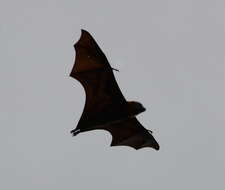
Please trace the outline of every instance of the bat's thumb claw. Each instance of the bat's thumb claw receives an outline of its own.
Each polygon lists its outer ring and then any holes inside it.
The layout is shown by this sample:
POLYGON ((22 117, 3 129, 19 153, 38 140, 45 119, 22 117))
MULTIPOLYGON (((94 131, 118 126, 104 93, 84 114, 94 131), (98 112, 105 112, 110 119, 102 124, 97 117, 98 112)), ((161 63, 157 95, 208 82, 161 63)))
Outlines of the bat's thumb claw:
POLYGON ((119 72, 119 70, 114 68, 111 69, 114 70, 118 72, 119 72))

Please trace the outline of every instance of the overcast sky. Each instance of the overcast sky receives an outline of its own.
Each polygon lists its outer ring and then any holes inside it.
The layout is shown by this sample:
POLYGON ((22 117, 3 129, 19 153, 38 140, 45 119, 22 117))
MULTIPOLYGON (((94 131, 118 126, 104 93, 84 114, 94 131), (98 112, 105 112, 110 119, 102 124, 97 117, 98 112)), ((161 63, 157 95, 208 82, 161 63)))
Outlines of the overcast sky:
POLYGON ((28 190, 52 190, 72 189, 81 190, 90 189, 125 190, 148 189, 157 190, 224 189, 225 163, 225 12, 225 0, 147 0, 140 1, 70 0, 64 1, 42 0, 37 1, 29 0, 12 1, 0 0, 0 17, 1 109, 0 150, 0 189, 9 190, 19 189, 28 190), (83 110, 85 99, 84 90, 78 82, 69 76, 76 55, 72 45, 80 38, 80 31, 83 27, 91 33, 105 53, 113 68, 120 69, 115 74, 119 85, 126 99, 140 101, 148 110, 138 117, 143 125, 154 132, 154 136, 161 146, 159 152, 147 147, 137 151, 128 147, 109 147, 111 140, 111 135, 105 131, 95 131, 83 133, 71 138, 70 130, 75 128, 83 110))

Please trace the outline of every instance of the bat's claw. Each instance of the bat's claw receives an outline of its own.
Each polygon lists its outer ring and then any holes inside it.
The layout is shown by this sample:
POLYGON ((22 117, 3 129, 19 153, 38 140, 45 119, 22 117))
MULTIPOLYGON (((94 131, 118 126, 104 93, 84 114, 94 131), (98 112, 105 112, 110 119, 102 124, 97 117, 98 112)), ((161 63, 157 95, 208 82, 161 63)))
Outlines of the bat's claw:
POLYGON ((148 132, 152 134, 153 132, 154 131, 148 130, 148 132))
POLYGON ((119 72, 119 70, 114 68, 111 69, 114 70, 118 72, 119 72))
POLYGON ((71 130, 71 134, 74 136, 75 136, 80 133, 80 129, 73 129, 75 130, 71 130))

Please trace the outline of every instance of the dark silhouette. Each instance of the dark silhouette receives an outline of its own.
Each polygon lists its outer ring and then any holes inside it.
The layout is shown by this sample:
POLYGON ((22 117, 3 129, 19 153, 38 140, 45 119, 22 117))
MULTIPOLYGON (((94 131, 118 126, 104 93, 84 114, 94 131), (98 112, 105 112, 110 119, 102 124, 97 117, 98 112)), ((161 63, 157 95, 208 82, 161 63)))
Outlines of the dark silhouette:
POLYGON ((106 57, 91 35, 87 31, 83 30, 81 36, 77 43, 74 45, 76 53, 75 63, 70 76, 76 79, 81 83, 85 90, 86 96, 86 100, 84 110, 76 128, 70 132, 74 135, 74 136, 81 132, 83 132, 98 129, 108 130, 112 136, 112 141, 111 146, 126 145, 138 149, 145 147, 151 147, 157 150, 159 149, 159 145, 151 134, 152 132, 144 128, 134 116, 146 110, 141 103, 135 102, 134 101, 128 102, 126 100, 121 92, 113 74, 113 70, 117 70, 111 67, 106 57))

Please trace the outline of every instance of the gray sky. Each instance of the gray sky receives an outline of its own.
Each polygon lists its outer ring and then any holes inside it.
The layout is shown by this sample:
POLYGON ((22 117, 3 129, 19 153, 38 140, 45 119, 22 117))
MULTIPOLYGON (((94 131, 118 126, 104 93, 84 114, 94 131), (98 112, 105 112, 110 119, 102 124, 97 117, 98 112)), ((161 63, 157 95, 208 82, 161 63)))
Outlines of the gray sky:
POLYGON ((0 0, 0 40, 1 84, 0 179, 0 188, 5 190, 20 189, 27 190, 96 189, 123 190, 149 189, 160 190, 167 189, 180 190, 201 189, 208 190, 224 188, 225 164, 225 116, 225 11, 225 0, 187 0, 99 1, 74 0, 62 1, 44 0, 34 1, 30 0, 8 1, 0 0), (85 98, 83 87, 75 80, 68 77, 72 68, 75 56, 73 45, 79 38, 81 28, 88 30, 94 37, 108 58, 113 67, 121 71, 115 73, 118 83, 127 99, 140 101, 148 110, 137 118, 145 127, 154 131, 154 135, 161 147, 159 152, 147 148, 136 151, 128 147, 109 147, 111 140, 110 134, 104 131, 96 131, 84 133, 72 138, 69 131, 75 127, 83 110, 85 98))

